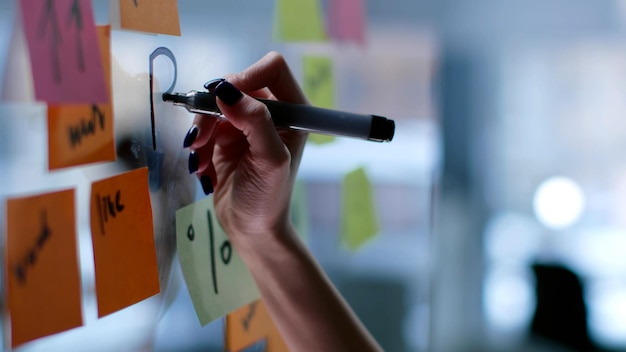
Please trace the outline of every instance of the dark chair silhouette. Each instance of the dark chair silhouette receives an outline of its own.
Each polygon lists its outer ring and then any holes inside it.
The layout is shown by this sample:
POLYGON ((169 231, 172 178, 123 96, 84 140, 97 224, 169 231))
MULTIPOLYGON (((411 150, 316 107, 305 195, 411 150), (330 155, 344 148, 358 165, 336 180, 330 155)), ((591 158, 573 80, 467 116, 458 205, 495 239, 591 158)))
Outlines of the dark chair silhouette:
POLYGON ((532 268, 536 278, 536 291, 537 303, 531 326, 531 335, 576 351, 592 351, 596 349, 589 336, 587 322, 587 313, 584 298, 584 291, 582 282, 574 272, 561 265, 535 264, 532 268))

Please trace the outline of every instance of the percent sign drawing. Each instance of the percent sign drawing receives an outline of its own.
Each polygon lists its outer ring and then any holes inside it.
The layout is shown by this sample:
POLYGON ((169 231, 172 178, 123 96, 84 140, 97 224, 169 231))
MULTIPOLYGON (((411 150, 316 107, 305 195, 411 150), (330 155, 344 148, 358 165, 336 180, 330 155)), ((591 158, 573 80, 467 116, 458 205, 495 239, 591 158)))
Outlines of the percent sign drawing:
POLYGON ((176 211, 176 237, 178 258, 189 293, 201 325, 205 325, 259 298, 260 294, 251 273, 237 252, 231 241, 219 222, 213 202, 213 197, 206 197, 176 211))
MULTIPOLYGON (((207 210, 208 229, 209 235, 210 258, 211 264, 211 269, 213 286, 215 294, 219 294, 217 279, 217 275, 215 253, 215 237, 213 227, 212 219, 210 210, 207 210)), ((229 240, 224 240, 221 244, 219 249, 220 255, 221 260, 224 265, 228 265, 232 257, 232 246, 229 240)), ((187 230, 187 236, 190 241, 193 241, 195 238, 195 230, 192 223, 190 224, 187 230)))

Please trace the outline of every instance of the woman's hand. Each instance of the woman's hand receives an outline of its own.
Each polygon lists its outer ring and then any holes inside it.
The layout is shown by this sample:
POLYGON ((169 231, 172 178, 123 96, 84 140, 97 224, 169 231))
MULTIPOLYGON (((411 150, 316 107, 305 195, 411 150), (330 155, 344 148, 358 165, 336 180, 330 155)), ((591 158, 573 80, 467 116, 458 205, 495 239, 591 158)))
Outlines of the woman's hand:
POLYGON ((240 73, 226 76, 226 81, 216 81, 212 88, 217 97, 218 105, 226 120, 200 115, 195 116, 194 124, 185 139, 185 145, 190 147, 190 172, 196 171, 205 193, 215 192, 214 200, 218 218, 231 239, 238 242, 240 237, 245 242, 263 241, 266 234, 286 233, 285 229, 290 226, 289 212, 291 193, 307 136, 304 132, 285 130, 276 130, 266 106, 252 97, 280 100, 293 103, 307 104, 307 100, 299 87, 283 57, 273 51, 240 73))
POLYGON ((184 143, 192 149, 190 157, 190 172, 196 171, 206 194, 215 190, 214 200, 219 220, 253 277, 269 312, 291 350, 332 351, 380 351, 380 347, 367 331, 335 288, 304 245, 297 238, 289 216, 290 198, 307 136, 305 132, 275 129, 267 106, 251 97, 280 100, 293 103, 306 104, 307 100, 297 84, 282 56, 276 53, 271 53, 239 74, 226 76, 227 81, 214 81, 210 87, 218 98, 218 106, 227 119, 223 120, 197 115, 184 143))

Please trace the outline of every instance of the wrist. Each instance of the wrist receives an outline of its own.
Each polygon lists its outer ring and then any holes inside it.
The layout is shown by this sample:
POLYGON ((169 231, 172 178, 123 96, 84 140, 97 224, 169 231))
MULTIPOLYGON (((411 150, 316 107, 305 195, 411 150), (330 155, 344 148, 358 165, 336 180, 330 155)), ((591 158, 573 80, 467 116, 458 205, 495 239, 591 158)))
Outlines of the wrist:
POLYGON ((298 237, 294 227, 289 221, 286 225, 252 233, 248 232, 244 233, 233 233, 230 237, 235 248, 249 268, 261 268, 283 263, 292 255, 297 252, 303 245, 298 237))

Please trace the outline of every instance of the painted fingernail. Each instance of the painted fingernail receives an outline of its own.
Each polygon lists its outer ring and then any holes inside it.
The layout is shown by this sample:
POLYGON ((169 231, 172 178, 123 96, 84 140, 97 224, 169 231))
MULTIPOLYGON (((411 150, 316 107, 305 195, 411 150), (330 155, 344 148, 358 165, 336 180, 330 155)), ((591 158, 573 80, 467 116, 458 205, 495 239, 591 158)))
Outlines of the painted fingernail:
POLYGON ((209 81, 204 84, 204 88, 208 90, 210 93, 214 93, 214 89, 217 88, 215 87, 224 81, 226 80, 223 78, 218 78, 209 81))
POLYGON ((205 175, 204 175, 200 177, 200 181, 204 194, 207 195, 208 195, 214 192, 212 181, 210 177, 205 175))
POLYGON ((214 94, 217 96, 228 105, 232 105, 236 103, 236 102, 243 97, 243 94, 235 87, 229 82, 224 80, 224 81, 218 84, 214 89, 214 94))
POLYGON ((193 125, 189 130, 186 135, 184 139, 183 146, 185 148, 189 147, 194 141, 198 134, 198 130, 197 126, 193 125))
POLYGON ((188 165, 189 172, 190 174, 195 172, 198 170, 199 166, 199 158, 198 154, 193 151, 189 154, 188 165))

